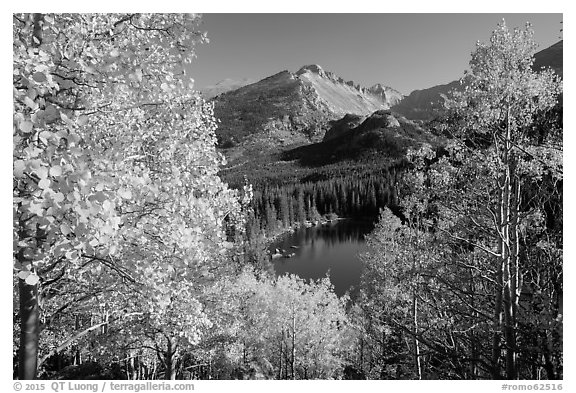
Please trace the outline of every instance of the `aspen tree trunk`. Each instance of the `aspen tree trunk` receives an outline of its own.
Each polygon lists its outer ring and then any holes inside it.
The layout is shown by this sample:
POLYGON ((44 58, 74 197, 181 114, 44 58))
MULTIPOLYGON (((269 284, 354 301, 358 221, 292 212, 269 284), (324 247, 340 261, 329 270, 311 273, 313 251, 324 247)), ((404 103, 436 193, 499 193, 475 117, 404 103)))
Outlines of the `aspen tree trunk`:
MULTIPOLYGON (((286 341, 285 346, 284 344, 285 349, 283 353, 284 359, 284 371, 282 379, 288 379, 288 365, 289 361, 288 350, 288 344, 286 341)), ((286 336, 287 339, 287 331, 285 332, 283 327, 282 330, 282 338, 283 342, 286 336)))
MULTIPOLYGON (((80 365, 81 363, 81 355, 79 346, 76 344, 72 346, 74 353, 74 365, 80 365)), ((74 314, 75 324, 74 328, 76 332, 80 330, 81 329, 80 318, 78 313, 74 314)))
POLYGON ((295 310, 293 306, 292 327, 292 344, 291 363, 291 367, 292 379, 295 380, 295 337, 296 333, 295 316, 295 310))
POLYGON ((38 359, 38 347, 40 330, 39 319, 38 294, 38 289, 37 284, 33 285, 28 285, 24 280, 20 279, 18 281, 19 288, 20 306, 19 310, 20 318, 20 340, 19 357, 18 378, 22 380, 36 379, 38 359))
POLYGON ((514 211, 512 223, 514 229, 513 234, 513 271, 514 278, 513 285, 513 294, 514 298, 513 305, 513 312, 514 328, 517 329, 517 318, 521 291, 523 283, 523 279, 520 267, 520 220, 519 216, 521 200, 521 181, 516 175, 514 186, 514 198, 513 203, 514 211))
POLYGON ((172 344, 171 340, 167 337, 167 349, 165 353, 165 368, 166 366, 164 379, 166 380, 170 380, 172 379, 173 367, 173 361, 172 344))
POLYGON ((504 324, 503 329, 506 345, 506 375, 508 379, 517 379, 516 354, 516 338, 514 314, 513 310, 515 302, 515 286, 514 284, 516 280, 513 268, 515 261, 514 255, 513 236, 516 230, 511 223, 515 212, 512 212, 516 206, 512 205, 513 183, 513 178, 515 170, 511 153, 512 147, 511 140, 510 109, 508 109, 508 121, 504 153, 505 177, 505 183, 503 189, 503 198, 501 202, 503 205, 505 213, 504 218, 504 240, 505 252, 503 260, 504 296, 504 324))
POLYGON ((497 184, 500 191, 498 202, 499 207, 498 218, 498 269, 496 275, 496 288, 493 341, 492 357, 493 367, 493 378, 497 379, 501 377, 499 368, 500 348, 500 334, 503 335, 505 346, 505 376, 509 379, 517 379, 516 359, 517 355, 516 344, 516 316, 515 309, 518 303, 519 279, 518 264, 519 240, 518 232, 519 186, 515 178, 515 167, 511 153, 512 147, 510 116, 510 109, 508 109, 508 121, 504 143, 502 147, 501 157, 504 173, 497 184))
MULTIPOLYGON (((30 285, 25 282, 26 281, 18 278, 19 304, 20 328, 20 340, 19 355, 18 378, 22 380, 30 380, 36 378, 38 363, 38 348, 40 331, 38 297, 38 284, 30 285)), ((30 41, 31 47, 36 48, 40 46, 42 39, 42 32, 43 14, 37 13, 33 15, 33 33, 30 41)), ((21 251, 17 257, 19 263, 23 266, 28 266, 32 267, 32 261, 25 257, 21 251)), ((25 227, 21 222, 20 229, 25 227)))
POLYGON ((211 355, 209 356, 208 367, 208 379, 212 379, 212 368, 211 355))
POLYGON ((283 350, 283 346, 282 341, 283 343, 283 336, 281 340, 280 338, 280 345, 279 362, 278 375, 278 379, 282 379, 282 362, 283 350))
POLYGON ((128 379, 136 380, 138 375, 138 366, 136 362, 136 355, 132 356, 132 352, 128 354, 129 358, 129 367, 126 368, 130 371, 129 372, 128 379), (131 375, 130 377, 130 373, 131 371, 131 375))
POLYGON ((156 380, 157 378, 158 380, 158 362, 156 361, 154 361, 154 364, 152 372, 152 379, 156 380))
POLYGON ((416 290, 414 290, 413 295, 413 310, 414 344, 414 351, 415 363, 418 379, 418 380, 422 380, 422 375, 420 355, 419 341, 417 337, 418 333, 417 307, 417 303, 416 290))
MULTIPOLYGON (((498 224, 499 228, 498 241, 498 252, 499 256, 497 261, 498 265, 496 269, 496 284, 495 288, 496 292, 495 297, 493 328, 492 357, 492 379, 500 379, 501 377, 499 362, 501 351, 500 347, 501 343, 501 337, 500 337, 503 318, 504 277, 503 276, 505 259, 504 255, 506 248, 504 243, 503 232, 504 228, 502 224, 503 218, 505 215, 503 204, 500 204, 498 212, 498 224)), ((503 185, 499 184, 501 191, 500 199, 502 199, 503 185)))
POLYGON ((360 370, 363 375, 364 372, 363 370, 364 366, 364 341, 363 336, 360 336, 360 370))
MULTIPOLYGON (((416 255, 412 254, 413 263, 412 266, 413 271, 415 274, 415 286, 413 290, 412 297, 413 297, 412 302, 413 333, 414 341, 414 358, 416 370, 418 380, 422 380, 422 375, 420 355, 420 351, 418 335, 418 309, 417 294, 419 277, 419 273, 420 267, 416 255)), ((420 249, 420 239, 417 235, 414 239, 416 245, 416 249, 420 249)))
MULTIPOLYGON (((477 379, 478 375, 478 364, 479 354, 478 343, 476 339, 474 331, 472 331, 470 335, 471 351, 471 358, 472 360, 470 364, 470 379, 477 379)), ((472 269, 469 269, 469 291, 472 295, 470 302, 473 309, 476 309, 476 304, 475 300, 476 290, 474 279, 474 274, 472 269)), ((473 315, 476 319, 479 317, 478 313, 474 310, 473 315)))
POLYGON ((515 341, 512 316, 512 284, 513 278, 511 272, 510 240, 510 195, 511 187, 509 170, 507 169, 504 191, 504 198, 505 220, 503 228, 504 244, 505 251, 502 262, 503 268, 504 297, 503 302, 503 318, 504 322, 502 329, 505 341, 506 365, 506 377, 509 379, 515 379, 515 341))

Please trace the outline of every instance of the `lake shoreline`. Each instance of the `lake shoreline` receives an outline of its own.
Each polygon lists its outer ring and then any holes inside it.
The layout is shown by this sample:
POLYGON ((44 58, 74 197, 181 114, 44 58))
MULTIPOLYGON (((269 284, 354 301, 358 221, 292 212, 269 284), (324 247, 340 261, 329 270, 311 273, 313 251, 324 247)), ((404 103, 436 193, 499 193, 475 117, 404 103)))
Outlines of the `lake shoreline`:
POLYGON ((272 254, 269 248, 276 242, 280 240, 284 236, 288 234, 293 233, 301 229, 307 229, 334 223, 343 220, 348 220, 353 218, 343 217, 338 217, 331 219, 325 219, 317 220, 313 222, 307 221, 303 224, 299 222, 287 227, 282 228, 277 232, 273 234, 269 237, 265 236, 263 238, 266 252, 271 258, 272 254))

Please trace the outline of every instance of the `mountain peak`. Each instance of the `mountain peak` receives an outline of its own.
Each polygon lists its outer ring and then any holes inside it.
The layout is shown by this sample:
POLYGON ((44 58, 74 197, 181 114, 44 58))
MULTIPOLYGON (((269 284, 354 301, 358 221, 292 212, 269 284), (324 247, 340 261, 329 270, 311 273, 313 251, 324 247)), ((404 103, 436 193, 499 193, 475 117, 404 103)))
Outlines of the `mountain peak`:
POLYGON ((398 104, 404 97, 401 93, 394 89, 388 86, 378 83, 367 89, 369 92, 378 97, 391 106, 398 104))
POLYGON ((381 83, 377 83, 369 88, 370 91, 374 93, 380 93, 388 91, 397 91, 386 85, 382 85, 381 83))
POLYGON ((347 81, 332 72, 324 70, 320 65, 310 64, 302 67, 294 73, 285 70, 242 88, 220 95, 215 102, 214 112, 221 121, 218 134, 222 145, 231 146, 245 142, 263 149, 288 143, 301 143, 312 140, 320 140, 327 129, 327 122, 341 117, 348 113, 365 116, 382 109, 387 109, 396 102, 392 89, 383 88, 377 94, 351 81, 347 81))
POLYGON ((323 69, 320 65, 316 64, 312 64, 310 65, 306 65, 301 67, 296 73, 296 75, 300 75, 308 71, 317 74, 323 77, 325 73, 323 69))

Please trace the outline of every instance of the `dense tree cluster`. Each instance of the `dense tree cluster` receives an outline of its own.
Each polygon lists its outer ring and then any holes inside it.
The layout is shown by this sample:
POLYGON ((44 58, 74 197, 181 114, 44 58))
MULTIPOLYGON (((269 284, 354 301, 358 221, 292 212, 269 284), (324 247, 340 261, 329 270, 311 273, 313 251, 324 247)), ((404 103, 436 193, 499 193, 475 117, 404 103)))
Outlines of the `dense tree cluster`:
POLYGON ((383 377, 482 379, 487 378, 562 379, 562 121, 557 103, 562 83, 551 70, 532 71, 534 45, 531 28, 510 30, 503 24, 497 28, 488 44, 480 44, 472 57, 467 88, 449 97, 445 130, 452 136, 443 153, 425 147, 409 155, 413 166, 402 181, 401 202, 407 219, 404 226, 391 213, 385 213, 369 242, 373 251, 366 256, 361 319, 365 335, 363 362, 359 365, 366 373, 383 377))
POLYGON ((39 364, 96 330, 123 325, 125 338, 132 336, 129 327, 138 326, 147 331, 150 345, 158 344, 163 336, 191 344, 197 340, 198 331, 205 323, 195 294, 202 289, 208 272, 221 264, 231 246, 226 242, 224 222, 242 227, 241 208, 237 194, 216 176, 222 157, 215 149, 215 122, 211 107, 190 92, 190 80, 182 67, 192 59, 194 43, 204 38, 196 31, 197 15, 57 15, 14 15, 14 216, 14 269, 20 307, 15 322, 20 323, 19 378, 35 378, 39 364), (135 326, 134 317, 143 323, 135 326))
MULTIPOLYGON (((269 333, 281 335, 269 343, 265 339, 247 348, 281 345, 278 351, 278 378, 331 377, 339 374, 340 331, 345 331, 346 323, 342 300, 336 298, 327 281, 309 284, 291 277, 278 281, 264 273, 239 275, 244 264, 253 260, 252 245, 243 242, 246 218, 253 193, 247 184, 241 192, 229 188, 216 174, 225 160, 216 150, 215 120, 212 108, 193 92, 184 66, 192 59, 194 44, 205 39, 197 30, 198 16, 151 14, 14 14, 13 250, 14 258, 14 373, 19 379, 48 378, 175 378, 243 376, 223 371, 225 366, 211 360, 221 346, 245 344, 243 336, 233 336, 223 342, 218 338, 243 320, 248 330, 255 307, 246 313, 234 302, 241 286, 266 294, 254 297, 250 291, 243 298, 255 302, 270 301, 269 310, 282 310, 272 322, 279 328, 269 333), (323 322, 335 327, 319 335, 323 322), (318 318, 316 325, 305 324, 305 318, 318 318), (284 295, 269 299, 272 290, 284 295), (242 313, 229 320, 226 313, 242 313)), ((247 358, 232 358, 233 370, 246 366, 247 358)), ((273 363, 274 352, 267 353, 273 363)))
POLYGON ((350 328, 346 312, 347 297, 337 297, 328 278, 309 283, 293 275, 279 277, 277 280, 265 275, 258 278, 253 269, 245 269, 238 277, 228 281, 222 280, 214 289, 212 300, 216 305, 214 319, 217 327, 212 331, 210 345, 206 350, 209 358, 214 359, 216 377, 228 379, 237 377, 244 378, 306 379, 331 379, 341 377, 349 345, 353 340, 354 331, 350 328))
POLYGON ((368 174, 362 177, 354 176, 337 177, 325 180, 265 186, 255 190, 252 205, 254 213, 248 227, 249 234, 272 233, 277 230, 291 227, 296 224, 308 221, 317 221, 322 217, 332 216, 365 218, 375 220, 378 216, 379 210, 386 206, 396 206, 395 184, 397 176, 395 171, 383 171, 379 174, 368 174))

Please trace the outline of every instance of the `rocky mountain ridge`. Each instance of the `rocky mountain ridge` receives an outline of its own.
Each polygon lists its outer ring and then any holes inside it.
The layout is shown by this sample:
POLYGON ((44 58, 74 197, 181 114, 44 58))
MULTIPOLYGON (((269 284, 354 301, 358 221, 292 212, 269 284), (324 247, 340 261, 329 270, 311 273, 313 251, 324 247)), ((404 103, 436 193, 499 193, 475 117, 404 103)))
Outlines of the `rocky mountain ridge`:
MULTIPOLYGON (((396 104, 403 98, 402 94, 389 86, 385 86, 379 83, 369 88, 361 86, 353 81, 346 81, 332 72, 323 70, 318 64, 304 66, 294 74, 298 76, 303 80, 309 81, 318 91, 323 83, 314 77, 315 76, 330 81, 336 86, 343 88, 354 94, 363 96, 358 98, 367 102, 368 106, 362 107, 358 107, 356 113, 361 114, 372 113, 370 105, 371 103, 376 110, 383 109, 382 105, 390 107, 396 104)), ((350 113, 350 108, 342 109, 337 107, 334 109, 350 113)), ((330 95, 323 98, 330 99, 330 95)))
POLYGON ((328 122, 338 119, 348 113, 352 113, 365 116, 378 110, 387 109, 401 100, 402 94, 391 88, 380 84, 367 88, 346 80, 314 64, 301 67, 297 72, 292 72, 285 70, 256 82, 222 93, 214 98, 215 114, 221 123, 217 132, 221 147, 228 149, 240 145, 266 150, 293 144, 302 144, 321 140, 329 127, 328 122))

